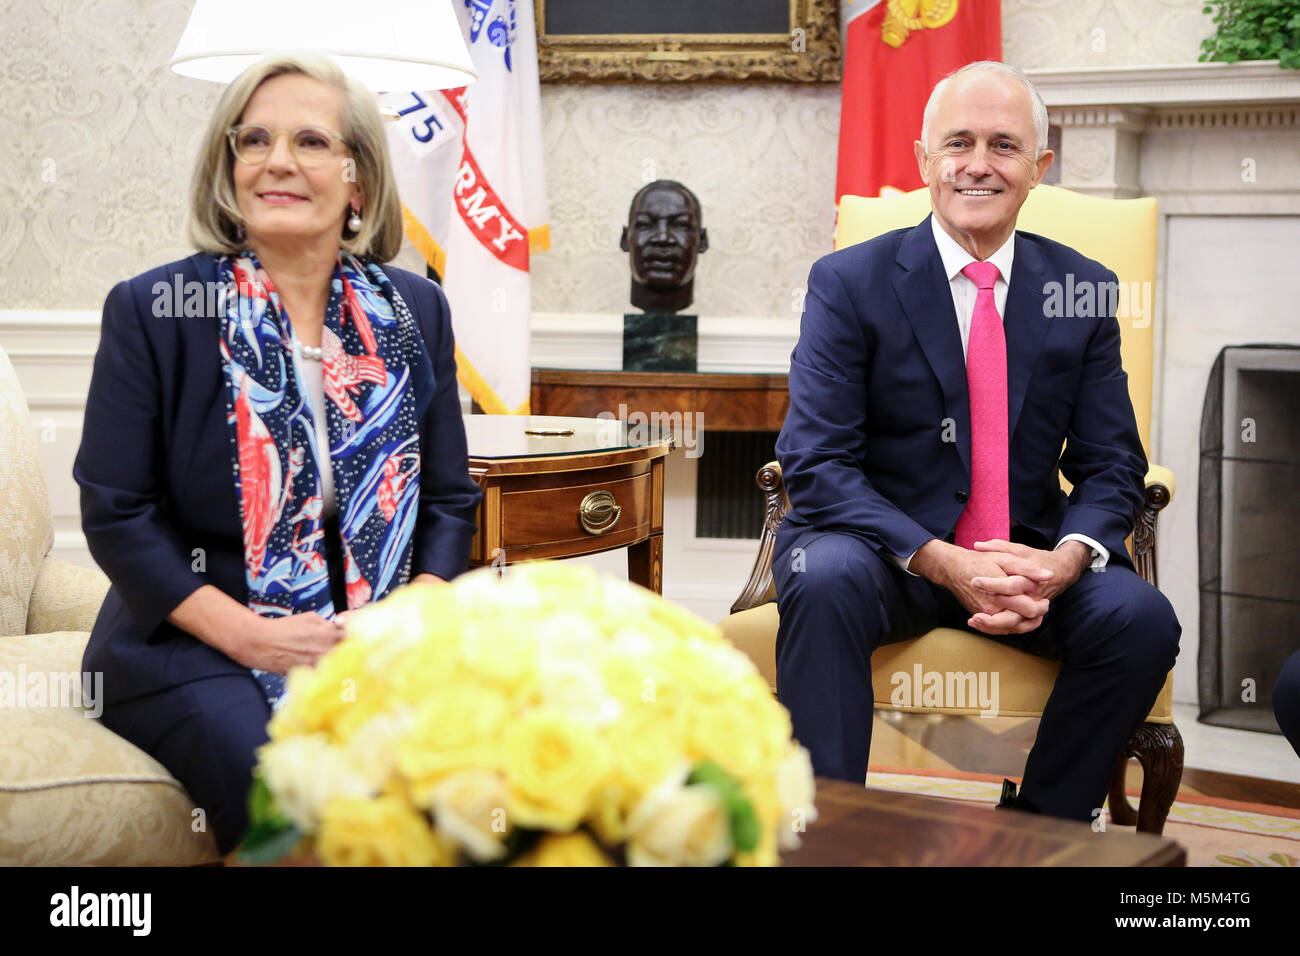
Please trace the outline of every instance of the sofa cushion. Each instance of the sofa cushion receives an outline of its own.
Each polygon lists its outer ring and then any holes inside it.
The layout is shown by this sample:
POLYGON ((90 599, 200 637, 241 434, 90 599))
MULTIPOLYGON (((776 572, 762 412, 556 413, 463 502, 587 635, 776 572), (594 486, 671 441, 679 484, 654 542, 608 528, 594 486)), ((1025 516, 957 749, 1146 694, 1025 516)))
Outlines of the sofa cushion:
POLYGON ((20 635, 26 632, 29 599, 41 565, 53 542, 53 530, 49 497, 38 453, 30 412, 13 367, 4 351, 0 349, 0 505, 0 635, 20 635))
POLYGON ((37 634, 58 631, 88 631, 92 629, 109 587, 108 577, 97 568, 75 565, 48 554, 40 568, 29 602, 26 634, 37 634))
POLYGON ((84 695, 79 691, 81 658, 88 636, 85 632, 58 632, 15 637, 0 637, 0 865, 190 865, 219 860, 212 834, 194 829, 194 804, 182 787, 158 762, 94 719, 96 682, 92 675, 84 695))

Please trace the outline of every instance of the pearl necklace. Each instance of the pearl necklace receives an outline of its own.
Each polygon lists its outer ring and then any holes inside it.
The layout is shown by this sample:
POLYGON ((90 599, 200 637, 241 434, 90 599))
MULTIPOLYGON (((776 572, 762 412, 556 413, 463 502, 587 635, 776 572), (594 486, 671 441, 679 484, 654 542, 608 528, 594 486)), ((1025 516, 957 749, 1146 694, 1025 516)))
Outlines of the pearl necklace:
POLYGON ((312 347, 295 342, 300 353, 303 358, 318 361, 323 361, 323 347, 312 347))

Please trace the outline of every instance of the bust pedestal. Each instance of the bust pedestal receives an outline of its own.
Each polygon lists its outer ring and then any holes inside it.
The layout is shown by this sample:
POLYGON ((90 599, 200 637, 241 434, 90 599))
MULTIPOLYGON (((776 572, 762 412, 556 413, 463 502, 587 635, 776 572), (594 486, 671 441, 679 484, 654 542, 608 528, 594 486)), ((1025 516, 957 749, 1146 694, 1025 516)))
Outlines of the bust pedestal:
POLYGON ((622 346, 623 350, 622 370, 627 371, 695 372, 697 368, 698 337, 697 332, 697 316, 668 313, 645 313, 641 314, 625 314, 624 318, 622 346))

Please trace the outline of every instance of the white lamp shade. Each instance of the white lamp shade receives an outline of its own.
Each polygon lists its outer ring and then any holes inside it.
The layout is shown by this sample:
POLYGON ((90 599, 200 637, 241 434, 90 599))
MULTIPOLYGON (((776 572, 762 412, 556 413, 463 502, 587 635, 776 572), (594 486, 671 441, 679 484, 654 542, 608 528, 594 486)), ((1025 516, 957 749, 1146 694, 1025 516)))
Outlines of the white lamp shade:
POLYGON ((317 0, 197 0, 170 64, 172 70, 188 77, 227 83, 255 62, 272 52, 317 52, 329 55, 346 73, 376 92, 447 89, 467 85, 477 77, 452 0, 317 0))

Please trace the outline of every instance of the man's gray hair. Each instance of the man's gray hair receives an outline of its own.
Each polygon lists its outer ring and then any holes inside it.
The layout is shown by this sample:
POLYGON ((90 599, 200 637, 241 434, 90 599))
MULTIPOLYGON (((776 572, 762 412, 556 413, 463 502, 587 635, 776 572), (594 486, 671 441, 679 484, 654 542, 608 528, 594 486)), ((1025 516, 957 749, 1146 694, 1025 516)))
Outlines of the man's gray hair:
POLYGON ((940 98, 951 80, 969 73, 979 72, 1013 78, 1025 88, 1029 95, 1036 141, 1034 159, 1048 146, 1048 117, 1046 105, 1038 91, 1023 71, 1017 67, 997 61, 986 60, 969 63, 946 76, 935 85, 924 109, 921 140, 927 151, 931 148, 929 135, 940 98))

